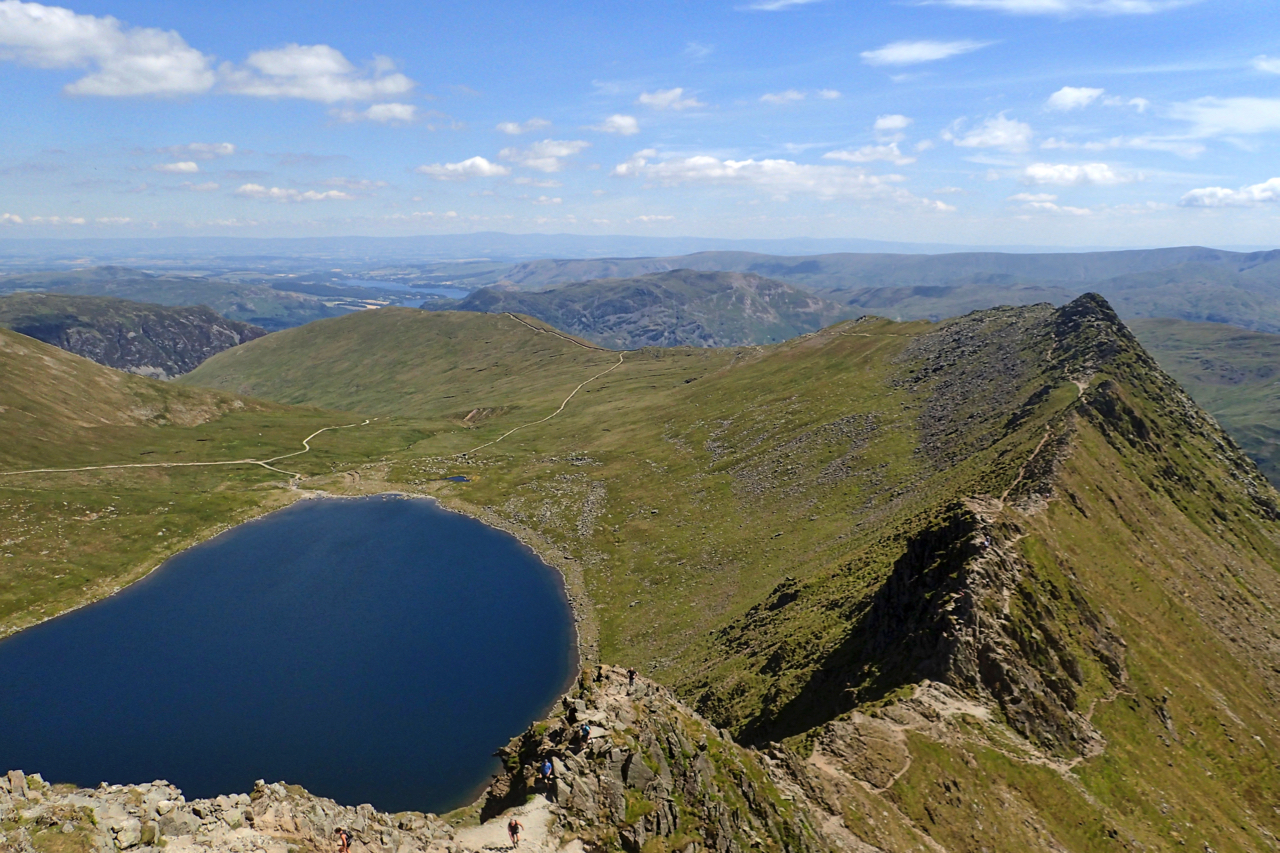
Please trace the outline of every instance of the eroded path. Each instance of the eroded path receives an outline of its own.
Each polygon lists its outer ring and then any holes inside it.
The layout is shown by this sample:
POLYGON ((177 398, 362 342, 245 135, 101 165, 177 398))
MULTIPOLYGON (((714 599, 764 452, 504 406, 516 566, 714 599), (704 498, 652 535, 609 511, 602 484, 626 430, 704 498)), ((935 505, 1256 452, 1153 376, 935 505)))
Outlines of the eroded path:
POLYGON ((274 467, 271 463, 298 456, 311 451, 310 440, 327 431, 365 426, 378 418, 372 418, 357 424, 351 424, 326 427, 316 431, 303 440, 303 449, 264 460, 247 459, 203 462, 177 462, 129 463, 63 468, 30 469, 0 472, 0 476, 12 476, 24 474, 65 473, 105 470, 156 468, 202 467, 241 465, 256 465, 300 479, 301 474, 274 467))

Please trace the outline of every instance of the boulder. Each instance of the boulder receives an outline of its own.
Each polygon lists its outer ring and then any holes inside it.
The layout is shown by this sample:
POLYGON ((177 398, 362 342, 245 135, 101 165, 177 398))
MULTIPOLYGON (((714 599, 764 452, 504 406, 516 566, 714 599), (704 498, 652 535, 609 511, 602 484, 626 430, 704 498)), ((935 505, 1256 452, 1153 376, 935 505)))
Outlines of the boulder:
POLYGON ((116 845, 121 849, 127 849, 138 845, 142 839, 142 824, 136 817, 125 820, 115 834, 116 845))
POLYGON ((162 834, 169 837, 192 836, 198 832, 201 826, 200 820, 194 815, 188 812, 179 810, 172 810, 160 818, 158 825, 162 834))

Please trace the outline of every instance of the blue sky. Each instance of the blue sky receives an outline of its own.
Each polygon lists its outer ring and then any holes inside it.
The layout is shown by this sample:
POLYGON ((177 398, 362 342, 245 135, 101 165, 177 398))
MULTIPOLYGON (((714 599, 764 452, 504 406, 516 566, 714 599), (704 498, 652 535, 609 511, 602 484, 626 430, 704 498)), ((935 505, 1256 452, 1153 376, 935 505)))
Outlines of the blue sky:
POLYGON ((1235 0, 743 0, 724 2, 467 3, 223 2, 218 4, 91 0, 68 7, 0 0, 0 238, 177 235, 298 236, 496 231, 763 237, 844 237, 956 243, 1062 245, 1280 245, 1280 3, 1235 0))

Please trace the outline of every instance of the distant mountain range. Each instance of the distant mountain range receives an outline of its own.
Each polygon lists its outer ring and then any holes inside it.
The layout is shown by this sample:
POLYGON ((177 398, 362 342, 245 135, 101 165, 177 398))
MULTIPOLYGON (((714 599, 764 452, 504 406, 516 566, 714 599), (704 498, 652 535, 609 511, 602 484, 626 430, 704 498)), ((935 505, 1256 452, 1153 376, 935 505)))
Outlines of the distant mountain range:
POLYGON ((440 300, 423 303, 425 309, 520 313, 533 316, 563 330, 614 349, 635 349, 645 346, 688 346, 713 347, 778 342, 816 330, 849 316, 848 308, 790 285, 749 272, 698 272, 685 269, 626 278, 613 278, 570 284, 537 293, 497 287, 482 288, 460 301, 440 300))
POLYGON ((107 297, 69 296, 25 292, 0 298, 0 325, 102 364, 125 371, 163 379, 187 373, 212 355, 267 334, 263 328, 225 318, 206 306, 176 308, 107 297))
POLYGON ((935 255, 873 254, 833 254, 793 257, 719 251, 672 257, 558 260, 538 260, 515 265, 504 277, 513 285, 529 289, 543 289, 591 279, 635 276, 675 269, 748 272, 788 282, 845 305, 856 314, 871 314, 898 319, 941 319, 999 305, 1062 304, 1090 290, 1106 296, 1123 317, 1171 317, 1192 321, 1221 322, 1261 331, 1280 332, 1280 251, 1241 253, 1195 247, 1147 250, 1048 254, 958 253, 935 255))

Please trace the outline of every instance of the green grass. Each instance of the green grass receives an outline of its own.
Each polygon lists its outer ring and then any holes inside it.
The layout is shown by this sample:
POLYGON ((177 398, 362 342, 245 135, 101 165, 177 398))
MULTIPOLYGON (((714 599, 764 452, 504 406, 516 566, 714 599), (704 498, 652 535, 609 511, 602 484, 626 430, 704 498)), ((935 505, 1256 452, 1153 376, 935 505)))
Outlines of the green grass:
MULTIPOLYGON (((619 360, 506 317, 386 309, 272 335, 213 358, 176 386, 113 379, 37 348, 24 358, 33 411, 58 441, 16 444, 15 460, 85 459, 75 440, 114 460, 158 454, 289 451, 318 426, 380 416, 368 427, 326 434, 285 467, 309 475, 303 487, 352 492, 393 488, 429 492, 516 531, 557 561, 579 598, 589 656, 636 667, 679 690, 716 723, 758 740, 798 737, 842 714, 908 696, 920 678, 961 678, 936 661, 948 623, 938 613, 949 589, 994 582, 970 576, 969 541, 979 522, 964 500, 1010 495, 987 529, 1007 541, 1018 572, 981 603, 1022 673, 1077 672, 1056 689, 1097 725, 1108 747, 1076 765, 1072 777, 996 748, 994 734, 964 741, 912 734, 913 769, 887 795, 833 791, 832 802, 865 837, 908 849, 933 814, 947 849, 1027 850, 1052 837, 1070 850, 1113 849, 1119 837, 1164 850, 1178 837, 1223 850, 1261 849, 1262 831, 1280 832, 1271 802, 1280 784, 1268 753, 1280 739, 1274 715, 1274 613, 1280 610, 1280 526, 1268 514, 1276 495, 1105 312, 1087 304, 1078 313, 1008 309, 946 323, 851 322, 768 348, 641 350, 581 389, 560 415, 544 422, 572 390, 619 360), (208 414, 186 427, 171 417, 107 417, 141 398, 208 414), (115 401, 94 410, 106 423, 58 417, 75 393, 115 401), (1110 673, 1102 644, 1121 637, 1124 674, 1110 673), (1157 703, 1167 701, 1180 735, 1165 747, 1157 703), (891 805, 902 815, 858 821, 891 805), (474 478, 467 485, 440 482, 455 472, 474 478), (522 426, 497 444, 464 453, 522 426)), ((130 577, 174 549, 157 532, 191 537, 291 498, 277 474, 252 468, 57 475, 4 485, 0 497, 24 529, 5 563, 11 625, 130 577), (120 521, 105 513, 116 499, 130 510, 120 521)), ((1071 756, 1071 744, 1042 738, 1036 746, 1055 761, 1071 756)))
POLYGON ((1273 483, 1280 483, 1280 335, 1248 331, 1218 323, 1194 323, 1168 319, 1130 320, 1128 325, 1165 370, 1181 384, 1197 403, 1217 418, 1236 441, 1256 462, 1273 483))

